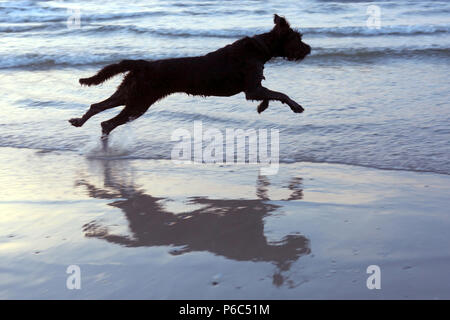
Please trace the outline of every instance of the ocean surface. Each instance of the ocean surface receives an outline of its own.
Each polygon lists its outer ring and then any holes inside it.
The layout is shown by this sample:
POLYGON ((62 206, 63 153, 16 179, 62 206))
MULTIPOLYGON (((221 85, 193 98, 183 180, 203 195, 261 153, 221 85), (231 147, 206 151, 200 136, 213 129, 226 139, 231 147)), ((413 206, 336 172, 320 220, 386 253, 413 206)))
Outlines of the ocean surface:
POLYGON ((266 65, 264 86, 286 93, 307 110, 302 114, 295 114, 286 106, 273 101, 263 115, 256 112, 257 103, 246 101, 243 93, 227 98, 210 97, 206 98, 175 94, 153 105, 143 117, 114 131, 111 138, 112 156, 128 158, 170 159, 172 147, 171 134, 179 127, 193 132, 194 121, 202 121, 203 129, 278 129, 280 136, 280 161, 290 163, 303 161, 347 164, 377 168, 432 172, 450 175, 450 1, 354 1, 350 0, 258 1, 243 0, 217 1, 95 1, 0 1, 0 147, 26 148, 49 151, 56 150, 92 155, 99 148, 100 122, 114 116, 119 110, 111 110, 94 117, 81 128, 73 128, 66 120, 82 115, 91 104, 107 98, 121 81, 119 76, 98 87, 80 87, 78 78, 93 75, 99 68, 122 59, 149 59, 201 55, 221 47, 243 37, 269 31, 273 25, 273 13, 284 15, 292 25, 304 34, 303 40, 312 47, 312 54, 299 63, 275 58, 266 65), (370 5, 380 9, 379 28, 371 23, 370 5))

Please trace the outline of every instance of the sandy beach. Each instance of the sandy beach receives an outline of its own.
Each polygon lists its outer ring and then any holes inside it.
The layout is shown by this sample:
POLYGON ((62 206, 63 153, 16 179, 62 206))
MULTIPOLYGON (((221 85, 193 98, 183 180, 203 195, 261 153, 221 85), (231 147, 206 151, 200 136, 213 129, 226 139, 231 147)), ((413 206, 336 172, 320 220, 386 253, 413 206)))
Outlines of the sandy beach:
POLYGON ((169 160, 90 159, 77 153, 23 149, 0 148, 0 183, 2 190, 0 197, 0 299, 330 299, 450 299, 450 255, 448 250, 450 219, 449 205, 450 179, 449 175, 381 170, 347 165, 306 163, 282 164, 276 176, 259 176, 259 167, 248 165, 175 165, 169 160), (366 283, 368 265, 378 265, 381 271, 381 289, 368 290, 366 283), (66 285, 69 265, 78 265, 81 271, 81 290, 69 290, 66 285))
MULTIPOLYGON (((442 299, 450 299, 450 85, 450 1, 269 0, 190 1, 8 0, 0 2, 0 169, 0 299, 442 299), (243 55, 251 66, 259 54, 272 58, 265 63, 262 86, 286 95, 306 109, 303 113, 293 113, 287 105, 271 100, 267 111, 257 113, 258 101, 247 100, 246 89, 232 96, 195 96, 177 92, 154 103, 144 115, 116 128, 110 135, 107 150, 101 148, 101 123, 121 113, 122 105, 103 111, 78 128, 67 120, 82 117, 91 106, 110 97, 128 73, 124 72, 97 86, 81 86, 78 79, 90 77, 106 66, 125 60, 155 60, 202 56, 245 38, 270 33, 268 48, 243 55), (287 60, 300 37, 311 47, 311 52, 304 60, 287 60), (293 30, 276 28, 274 14, 285 17, 293 30), (180 154, 197 163, 179 164, 172 161, 180 154), (272 175, 262 170, 270 161, 276 168, 272 175), (227 134, 240 131, 239 139, 227 134), (256 160, 262 165, 244 164, 256 160)), ((238 77, 219 77, 204 84, 232 85, 238 77)), ((162 81, 161 89, 172 82, 152 73, 144 82, 162 81)), ((198 67, 179 74, 188 79, 203 73, 198 67)), ((250 79, 261 68, 243 67, 241 73, 250 79)), ((226 75, 227 67, 206 71, 226 75)), ((140 92, 152 92, 146 84, 140 92)))

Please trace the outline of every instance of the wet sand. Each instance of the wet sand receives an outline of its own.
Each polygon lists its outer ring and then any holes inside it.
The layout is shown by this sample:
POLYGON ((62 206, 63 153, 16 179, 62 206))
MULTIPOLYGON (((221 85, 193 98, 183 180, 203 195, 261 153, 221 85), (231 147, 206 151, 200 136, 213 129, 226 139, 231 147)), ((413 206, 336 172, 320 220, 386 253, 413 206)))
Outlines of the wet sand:
POLYGON ((344 165, 304 163, 282 164, 276 176, 260 176, 258 166, 176 165, 167 160, 121 159, 90 159, 73 152, 49 152, 26 149, 0 148, 0 298, 5 299, 357 299, 450 299, 450 293, 450 232, 450 177, 446 175, 400 171, 390 171, 344 165), (69 290, 66 286, 68 265, 78 265, 81 270, 81 290, 69 290), (381 270, 381 289, 369 290, 366 285, 368 265, 378 265, 381 270))

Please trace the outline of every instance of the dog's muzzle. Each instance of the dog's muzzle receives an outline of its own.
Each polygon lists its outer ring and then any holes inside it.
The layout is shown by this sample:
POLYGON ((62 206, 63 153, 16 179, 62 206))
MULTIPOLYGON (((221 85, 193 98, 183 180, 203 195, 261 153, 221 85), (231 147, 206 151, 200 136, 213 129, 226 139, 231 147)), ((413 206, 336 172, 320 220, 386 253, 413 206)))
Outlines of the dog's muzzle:
POLYGON ((306 45, 306 48, 307 52, 305 56, 311 53, 311 47, 308 45, 306 45))
POLYGON ((305 44, 302 49, 300 53, 295 60, 301 60, 305 58, 305 57, 311 53, 311 47, 309 45, 305 44))

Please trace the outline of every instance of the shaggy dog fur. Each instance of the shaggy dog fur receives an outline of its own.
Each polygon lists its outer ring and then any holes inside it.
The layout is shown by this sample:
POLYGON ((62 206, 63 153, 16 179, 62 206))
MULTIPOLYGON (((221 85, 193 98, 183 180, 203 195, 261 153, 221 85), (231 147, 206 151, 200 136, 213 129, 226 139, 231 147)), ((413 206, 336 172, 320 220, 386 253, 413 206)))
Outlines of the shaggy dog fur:
POLYGON ((135 119, 144 114, 153 103, 173 93, 182 92, 192 95, 211 96, 231 96, 244 91, 247 100, 257 100, 262 101, 256 110, 260 113, 269 107, 269 100, 277 100, 288 105, 296 114, 305 111, 302 107, 283 93, 270 90, 262 86, 264 64, 273 57, 282 57, 291 60, 300 60, 306 57, 311 51, 310 46, 303 42, 301 33, 292 29, 285 18, 274 15, 274 26, 271 31, 251 37, 246 37, 215 51, 202 56, 168 59, 152 61, 136 60, 124 60, 119 63, 106 66, 93 77, 80 79, 80 84, 89 86, 97 85, 118 74, 128 72, 124 79, 114 94, 104 101, 91 105, 90 109, 80 118, 75 118, 68 120, 73 126, 80 127, 91 117, 107 109, 125 105, 124 109, 116 116, 111 119, 101 123, 103 137, 107 137, 110 132, 118 126, 135 119))

